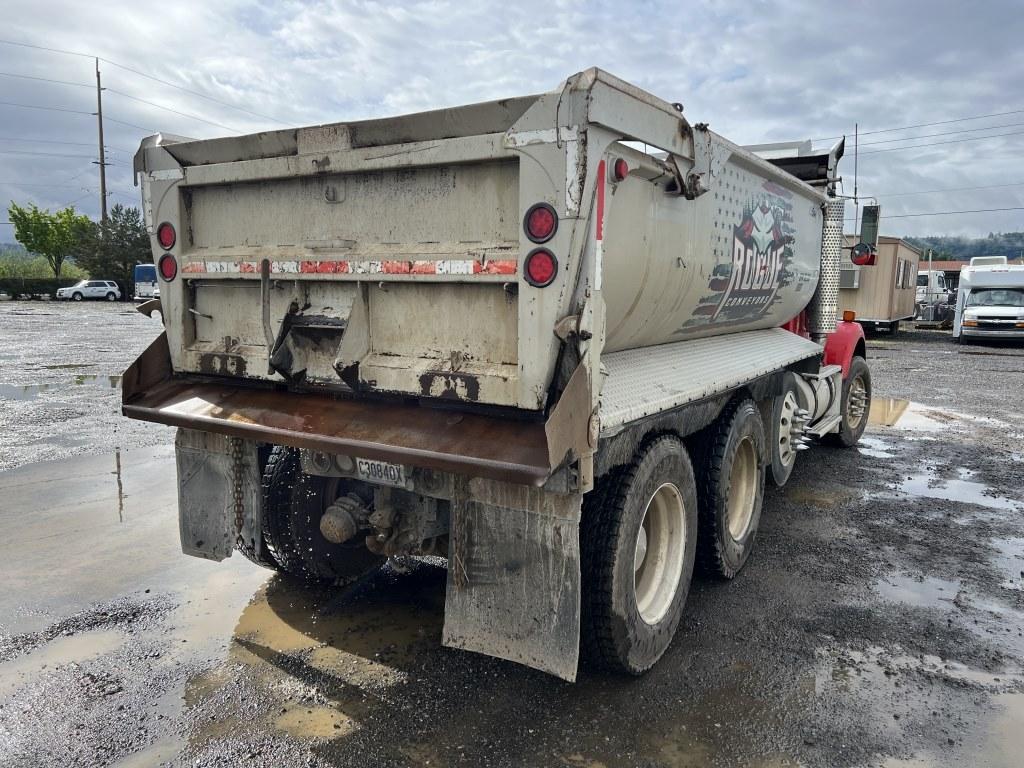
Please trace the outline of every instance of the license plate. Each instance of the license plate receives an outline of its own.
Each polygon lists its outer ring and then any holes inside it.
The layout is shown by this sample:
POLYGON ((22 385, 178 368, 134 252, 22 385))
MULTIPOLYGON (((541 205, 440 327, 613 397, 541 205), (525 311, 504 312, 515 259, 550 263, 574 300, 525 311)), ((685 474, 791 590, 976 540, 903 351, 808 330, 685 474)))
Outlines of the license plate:
POLYGON ((401 488, 406 486, 404 466, 382 461, 362 459, 356 458, 356 465, 357 474, 359 478, 373 483, 384 484, 401 488))

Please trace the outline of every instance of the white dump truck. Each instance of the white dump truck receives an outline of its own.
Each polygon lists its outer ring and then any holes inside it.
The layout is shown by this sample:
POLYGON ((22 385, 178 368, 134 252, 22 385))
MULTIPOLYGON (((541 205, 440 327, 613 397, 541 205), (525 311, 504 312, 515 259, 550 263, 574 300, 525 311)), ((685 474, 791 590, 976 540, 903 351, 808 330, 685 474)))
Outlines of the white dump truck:
POLYGON ((953 338, 958 342, 989 339, 1024 340, 1024 265, 1009 265, 1005 256, 992 257, 974 257, 969 264, 961 268, 954 319, 953 338))
POLYGON ((185 553, 220 561, 234 551, 301 580, 346 584, 393 558, 441 554, 448 562, 443 642, 575 679, 581 651, 596 665, 639 675, 661 658, 677 630, 695 567, 728 580, 740 572, 756 540, 766 476, 784 484, 800 450, 822 437, 849 447, 858 441, 867 421, 871 386, 861 327, 835 318, 844 205, 831 190, 843 144, 818 155, 768 162, 684 117, 682 109, 595 68, 572 76, 552 92, 425 113, 200 141, 158 134, 145 140, 134 160, 157 267, 165 332, 126 372, 122 411, 129 417, 176 426, 181 542, 185 553))

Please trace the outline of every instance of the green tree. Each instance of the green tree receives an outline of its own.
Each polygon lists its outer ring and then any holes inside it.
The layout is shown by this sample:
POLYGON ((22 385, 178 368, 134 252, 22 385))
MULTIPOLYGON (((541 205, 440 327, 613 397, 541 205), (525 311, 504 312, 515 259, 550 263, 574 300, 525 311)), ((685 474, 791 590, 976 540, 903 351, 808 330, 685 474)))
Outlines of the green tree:
POLYGON ((93 225, 87 216, 76 213, 73 207, 68 207, 51 214, 48 210, 39 209, 34 203, 24 208, 11 201, 8 211, 8 217, 14 228, 15 238, 30 252, 44 257, 56 278, 60 277, 63 264, 76 247, 83 232, 93 225))
POLYGON ((124 286, 126 297, 133 293, 133 275, 135 264, 151 262, 152 258, 149 239, 140 210, 117 204, 110 210, 106 221, 93 225, 90 232, 82 232, 74 253, 75 263, 89 271, 91 277, 116 280, 124 286))

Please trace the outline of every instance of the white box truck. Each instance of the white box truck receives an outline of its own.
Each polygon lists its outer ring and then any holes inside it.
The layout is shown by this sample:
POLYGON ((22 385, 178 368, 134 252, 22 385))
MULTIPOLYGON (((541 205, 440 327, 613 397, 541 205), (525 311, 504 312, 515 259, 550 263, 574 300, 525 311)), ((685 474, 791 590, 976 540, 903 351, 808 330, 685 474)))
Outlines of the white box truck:
POLYGON ((1024 340, 1024 265, 1008 265, 1006 257, 976 257, 971 259, 970 264, 961 268, 954 320, 953 334, 954 340, 961 343, 973 340, 993 339, 1024 340))
POLYGON ((832 189, 842 145, 788 167, 761 159, 682 115, 683 108, 594 68, 572 76, 553 92, 419 114, 199 141, 159 135, 145 139, 134 161, 158 272, 165 333, 126 371, 122 411, 130 417, 176 426, 181 542, 185 553, 220 561, 240 549, 247 557, 299 579, 346 584, 392 558, 438 553, 449 562, 443 643, 512 660, 573 680, 582 648, 595 665, 639 675, 659 659, 677 631, 695 565, 726 580, 738 574, 751 552, 758 528, 765 477, 785 483, 799 451, 817 437, 853 446, 867 424, 871 387, 861 327, 835 318, 844 206, 832 189))

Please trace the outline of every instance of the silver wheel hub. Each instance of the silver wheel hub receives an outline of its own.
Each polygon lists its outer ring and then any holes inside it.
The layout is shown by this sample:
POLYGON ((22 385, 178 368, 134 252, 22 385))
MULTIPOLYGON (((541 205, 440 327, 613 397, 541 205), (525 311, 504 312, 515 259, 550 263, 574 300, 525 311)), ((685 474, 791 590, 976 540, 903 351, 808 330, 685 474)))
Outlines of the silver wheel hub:
POLYGON ((857 429, 868 411, 869 406, 866 386, 862 376, 857 376, 850 384, 846 409, 847 411, 847 422, 851 429, 857 429))
POLYGON ((648 501, 635 543, 634 569, 634 591, 638 612, 647 624, 653 625, 662 620, 669 611, 679 590, 687 541, 685 509, 680 491, 673 483, 665 483, 658 488, 648 501))
POLYGON ((784 397, 780 415, 778 434, 779 445, 778 450, 780 461, 785 468, 793 464, 802 439, 805 419, 800 415, 796 396, 793 390, 789 390, 784 397))
POLYGON ((752 519, 756 503, 758 466, 756 449, 753 440, 749 437, 744 437, 737 446, 731 470, 728 497, 726 507, 726 515, 729 532, 734 540, 739 541, 746 536, 752 519))
POLYGON ((642 525, 639 531, 635 550, 634 569, 634 573, 638 572, 641 568, 645 559, 647 551, 647 534, 645 529, 642 525))

